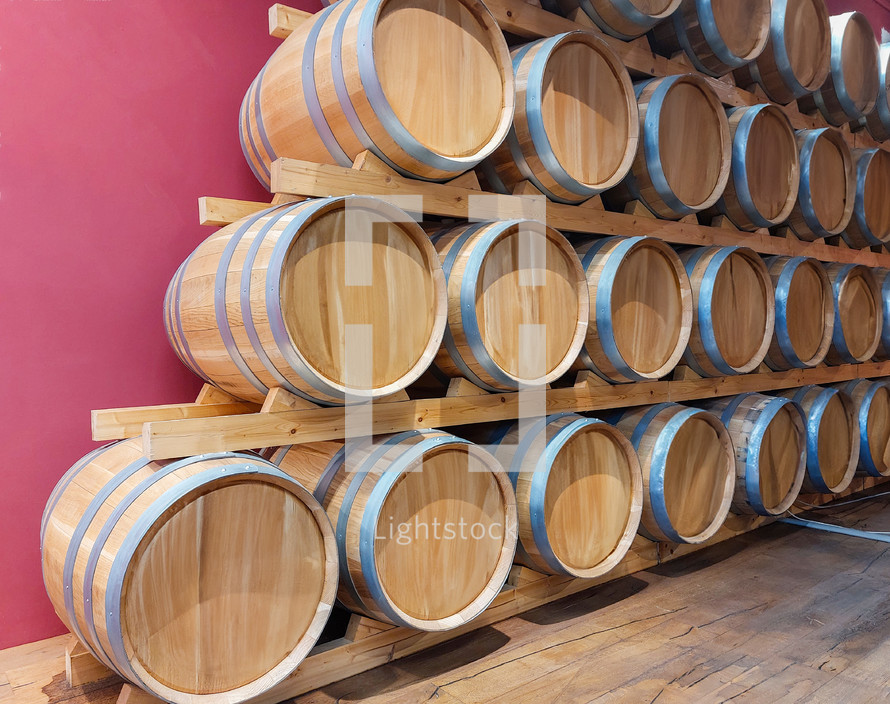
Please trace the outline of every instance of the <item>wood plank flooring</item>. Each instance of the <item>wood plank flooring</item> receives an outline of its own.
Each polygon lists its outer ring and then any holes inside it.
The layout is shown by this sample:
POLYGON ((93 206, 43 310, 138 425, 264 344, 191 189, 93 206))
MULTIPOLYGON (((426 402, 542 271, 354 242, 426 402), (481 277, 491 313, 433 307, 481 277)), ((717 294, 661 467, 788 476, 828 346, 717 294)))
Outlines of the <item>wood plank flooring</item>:
MULTIPOLYGON (((411 704, 430 701, 442 704, 521 704, 633 702, 667 704, 697 702, 872 702, 890 698, 890 544, 776 524, 650 570, 617 580, 297 698, 297 704, 411 704)), ((69 690, 64 681, 64 637, 0 652, 0 704, 113 704, 120 683, 113 680, 69 690)), ((890 496, 814 512, 812 518, 869 530, 890 531, 890 496)))

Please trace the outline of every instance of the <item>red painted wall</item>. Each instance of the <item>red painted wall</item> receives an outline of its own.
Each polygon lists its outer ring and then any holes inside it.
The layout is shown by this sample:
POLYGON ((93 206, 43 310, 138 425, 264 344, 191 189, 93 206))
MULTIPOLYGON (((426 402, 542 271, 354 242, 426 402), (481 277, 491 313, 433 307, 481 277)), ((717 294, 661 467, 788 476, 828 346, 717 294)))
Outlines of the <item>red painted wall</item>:
MULTIPOLYGON (((243 161, 237 136, 237 114, 243 92, 278 42, 268 36, 266 11, 272 0, 129 0, 39 2, 5 1, 0 29, 0 209, 2 292, 0 296, 0 394, 0 448, 0 649, 64 632, 43 590, 38 543, 39 521, 48 495, 65 470, 91 447, 89 409, 193 400, 200 384, 178 361, 166 342, 162 319, 162 296, 178 264, 210 231, 197 225, 196 197, 204 194, 256 199, 265 195, 243 161)), ((297 0, 297 6, 315 11, 317 0, 297 0)))
POLYGON ((858 10, 867 16, 880 42, 882 26, 890 31, 890 0, 827 0, 829 10, 832 15, 858 10))

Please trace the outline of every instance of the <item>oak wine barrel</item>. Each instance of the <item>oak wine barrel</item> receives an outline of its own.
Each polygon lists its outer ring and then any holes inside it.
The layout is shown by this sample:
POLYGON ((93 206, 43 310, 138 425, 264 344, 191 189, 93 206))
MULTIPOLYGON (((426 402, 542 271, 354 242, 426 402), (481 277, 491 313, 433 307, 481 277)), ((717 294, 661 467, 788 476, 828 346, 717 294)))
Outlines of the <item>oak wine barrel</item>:
POLYGON ((588 285, 579 258, 566 238, 554 229, 532 220, 513 220, 463 225, 440 230, 433 235, 433 241, 440 256, 447 281, 448 319, 443 346, 435 357, 435 367, 447 377, 464 377, 488 391, 515 390, 523 384, 546 384, 560 377, 572 366, 584 344, 589 313, 588 285))
POLYGON ((218 453, 178 460, 149 460, 138 439, 110 444, 83 458, 62 478, 51 496, 42 521, 41 543, 44 584, 59 617, 96 658, 129 681, 162 700, 179 704, 236 704, 261 695, 273 699, 276 686, 293 673, 320 636, 336 597, 337 553, 334 534, 324 510, 306 489, 259 456, 242 453, 218 453))
POLYGON ((788 220, 788 225, 800 239, 808 241, 839 234, 846 228, 852 218, 855 201, 855 178, 851 151, 841 132, 831 128, 797 131, 797 142, 800 149, 800 164, 801 174, 797 202, 788 220))
POLYGON ((631 409, 618 421, 618 427, 629 438, 639 457, 643 475, 644 501, 640 532, 654 540, 696 544, 704 542, 714 535, 724 523, 731 505, 735 483, 735 457, 729 433, 717 417, 706 411, 673 403, 664 403, 653 406, 631 409))
POLYGON ((830 348, 835 322, 835 313, 831 283, 823 265, 817 259, 802 257, 777 257, 765 260, 775 289, 775 329, 772 341, 764 361, 772 370, 786 370, 794 368, 812 368, 823 362, 830 348))
POLYGON ((860 442, 859 467, 870 477, 884 477, 890 475, 890 383, 883 379, 875 380, 857 379, 837 386, 842 390, 849 394, 853 401, 856 413, 860 442))
POLYGON ((798 104, 801 112, 813 112, 817 109, 829 124, 839 126, 849 122, 855 122, 873 110, 879 93, 879 47, 870 23, 864 14, 856 11, 830 17, 831 37, 830 70, 827 78, 819 90, 800 99, 798 104))
POLYGON ((639 117, 632 81, 621 60, 604 41, 591 32, 573 31, 527 44, 512 51, 516 85, 516 109, 513 124, 505 141, 479 168, 480 174, 492 190, 509 194, 522 181, 527 180, 552 200, 565 203, 580 203, 619 183, 627 173, 636 154, 639 129, 639 117))
POLYGON ((881 341, 883 328, 883 313, 882 296, 872 271, 864 265, 831 263, 826 268, 832 287, 833 302, 835 311, 835 323, 831 346, 826 359, 831 364, 865 363, 874 356, 881 341))
POLYGON ((879 53, 879 70, 878 93, 874 109, 859 121, 859 126, 867 128, 868 132, 876 141, 883 142, 890 138, 890 73, 887 68, 890 64, 890 43, 885 43, 880 46, 879 53))
POLYGON ((800 178, 800 163, 795 133, 785 113, 777 105, 763 104, 754 106, 734 108, 728 111, 730 130, 733 142, 731 175, 722 196, 715 205, 715 211, 728 216, 735 226, 743 230, 753 231, 759 228, 769 228, 786 221, 797 201, 800 178))
POLYGON ((613 237, 587 241, 576 247, 586 273, 590 297, 590 316, 584 348, 575 367, 579 369, 588 369, 609 382, 618 383, 659 379, 669 373, 681 359, 691 334, 692 316, 692 292, 688 277, 679 257, 673 249, 660 239, 647 237, 613 237))
POLYGON ((165 303, 167 336, 179 357, 196 374, 234 396, 261 403, 270 387, 278 386, 317 403, 342 404, 348 395, 366 399, 389 395, 409 385, 428 367, 441 343, 447 311, 444 276, 438 258, 425 232, 404 212, 375 198, 351 196, 312 200, 270 208, 221 229, 199 245, 179 269, 168 287, 165 303), (398 335, 393 334, 394 321, 398 321, 398 335))
POLYGON ((373 444, 357 442, 355 447, 331 441, 281 447, 272 456, 272 461, 293 478, 311 489, 324 507, 334 527, 340 559, 339 601, 346 607, 380 621, 425 631, 441 631, 455 628, 477 617, 497 595, 508 575, 517 543, 517 517, 515 496, 506 473, 494 457, 478 446, 439 430, 416 430, 375 438, 373 444))
POLYGON ((879 149, 852 150, 856 189, 853 215, 843 235, 844 240, 853 248, 862 248, 872 246, 882 246, 890 241, 890 182, 890 153, 879 149))
POLYGON ((831 47, 831 31, 826 0, 772 0, 769 38, 763 51, 756 60, 736 70, 734 76, 739 86, 747 87, 754 83, 760 86, 770 100, 783 104, 787 104, 820 88, 828 76, 831 47))
POLYGON ((722 194, 730 174, 732 142, 727 118, 721 102, 703 77, 693 74, 685 74, 653 79, 634 84, 639 108, 641 145, 628 175, 620 185, 603 194, 604 201, 612 208, 618 208, 633 200, 640 201, 657 216, 674 220, 711 208, 722 194))
POLYGON ((881 332, 881 338, 874 358, 879 361, 885 361, 890 360, 890 270, 876 267, 871 269, 872 274, 878 287, 882 321, 881 332))
POLYGON ((811 385, 781 393, 785 397, 790 398, 803 409, 807 434, 807 447, 806 454, 807 472, 803 488, 807 493, 839 493, 848 487, 852 481, 858 464, 860 437, 854 404, 849 394, 836 388, 824 387, 811 385))
POLYGON ((667 20, 656 26, 650 34, 653 46, 662 54, 670 56, 682 50, 699 72, 716 77, 722 76, 757 58, 764 49, 769 38, 771 0, 683 0, 678 10, 667 20))
POLYGON ((806 433, 801 412, 795 403, 786 398, 769 396, 757 393, 746 393, 705 403, 703 407, 718 415, 729 432, 735 450, 736 466, 736 486, 733 509, 736 513, 777 516, 789 509, 799 494, 806 471, 806 433))
POLYGON ((279 156, 350 167, 360 152, 368 149, 404 176, 443 181, 474 167, 501 143, 511 124, 514 105, 514 84, 507 44, 491 13, 480 0, 349 0, 331 5, 295 29, 276 50, 251 85, 240 108, 240 137, 245 157, 258 179, 269 189, 272 164, 279 156), (471 75, 473 90, 467 90, 467 77, 471 75))
POLYGON ((603 32, 619 39, 631 40, 644 34, 660 22, 671 16, 680 5, 681 0, 558 0, 558 8, 570 18, 573 12, 581 11, 603 32))
POLYGON ((613 426, 599 420, 566 413, 499 426, 490 441, 494 454, 507 471, 516 493, 519 533, 516 561, 542 573, 591 578, 606 574, 624 558, 637 532, 642 510, 642 476, 636 453, 627 438, 613 426))
POLYGON ((750 249, 736 246, 724 247, 689 248, 681 254, 693 290, 693 323, 690 341, 684 356, 685 363, 698 374, 708 377, 749 373, 758 367, 767 353, 773 336, 775 315, 775 297, 770 275, 762 259, 750 249))

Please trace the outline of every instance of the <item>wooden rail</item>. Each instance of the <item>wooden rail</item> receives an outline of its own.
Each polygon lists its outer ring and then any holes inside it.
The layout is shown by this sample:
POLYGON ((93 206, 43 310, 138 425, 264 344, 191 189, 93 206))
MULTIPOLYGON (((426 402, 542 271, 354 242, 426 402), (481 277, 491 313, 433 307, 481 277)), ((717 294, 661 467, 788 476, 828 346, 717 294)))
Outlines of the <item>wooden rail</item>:
MULTIPOLYGON (((210 452, 231 451, 344 438, 346 431, 346 415, 343 407, 278 410, 271 408, 259 413, 251 412, 212 417, 187 417, 194 404, 118 409, 94 412, 94 427, 101 428, 101 434, 93 438, 105 440, 127 437, 141 424, 145 450, 152 459, 183 457, 210 452)), ((767 391, 798 387, 809 384, 825 384, 890 375, 890 361, 777 372, 766 372, 718 378, 647 382, 622 385, 583 385, 546 391, 546 413, 598 411, 671 401, 682 402, 726 396, 752 391, 767 391)), ((423 428, 437 428, 483 422, 515 419, 534 411, 524 410, 518 393, 483 393, 419 400, 390 401, 363 407, 370 417, 366 421, 371 434, 380 434, 423 428)))
MULTIPOLYGON (((413 180, 397 175, 283 158, 274 163, 272 169, 273 190, 279 194, 307 197, 343 196, 357 193, 374 196, 404 208, 406 196, 420 196, 424 214, 444 217, 484 219, 539 218, 545 212, 547 224, 563 232, 594 235, 653 236, 673 244, 699 246, 745 246, 765 255, 808 256, 827 262, 857 263, 873 267, 890 267, 890 255, 883 251, 859 250, 818 242, 804 242, 792 236, 772 236, 766 232, 752 233, 691 223, 656 219, 647 215, 610 212, 589 205, 574 206, 545 201, 543 197, 513 196, 485 193, 473 188, 413 180)), ((198 201, 202 224, 221 226, 268 207, 270 203, 203 197, 198 201)))

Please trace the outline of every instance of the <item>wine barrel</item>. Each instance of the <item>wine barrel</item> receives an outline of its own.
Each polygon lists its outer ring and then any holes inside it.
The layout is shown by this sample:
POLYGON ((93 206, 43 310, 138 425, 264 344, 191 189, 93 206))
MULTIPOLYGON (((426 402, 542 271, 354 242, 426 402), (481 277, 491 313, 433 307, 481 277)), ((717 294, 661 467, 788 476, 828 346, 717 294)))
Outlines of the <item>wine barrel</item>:
POLYGON ((576 365, 576 369, 588 369, 609 382, 618 383, 659 379, 669 373, 681 359, 690 337, 692 321, 692 292, 687 274, 677 253, 660 239, 646 237, 613 237, 587 241, 576 248, 586 272, 590 298, 590 313, 585 346, 576 365))
POLYGON ((769 38, 763 51, 756 60, 736 70, 734 76, 738 85, 747 87, 755 83, 761 87, 770 100, 783 104, 787 104, 820 88, 828 76, 831 47, 831 31, 826 0, 772 0, 769 38))
POLYGON ((735 483, 735 456, 729 433, 717 417, 706 411, 668 402, 653 406, 636 408, 626 413, 617 426, 630 440, 638 454, 643 474, 644 501, 640 532, 654 540, 696 544, 704 542, 714 535, 725 521, 732 501, 735 483))
POLYGON ((860 119, 860 127, 865 127, 873 138, 880 142, 890 139, 890 89, 890 72, 887 71, 890 64, 890 43, 885 43, 880 46, 879 53, 879 70, 878 93, 874 109, 864 117, 860 119))
POLYGON ((218 453, 178 460, 150 460, 143 452, 141 440, 133 439, 100 448, 78 462, 60 481, 50 498, 42 521, 41 542, 44 583, 58 616, 95 657, 117 673, 162 700, 176 704, 236 704, 262 695, 273 702, 277 686, 292 674, 320 636, 336 597, 337 553, 333 531, 323 509, 306 489, 259 456, 242 453, 218 453))
POLYGON ((770 257, 766 262, 775 291, 775 329, 772 341, 764 361, 772 370, 786 370, 794 368, 812 368, 823 362, 830 348, 835 322, 835 313, 831 283, 823 266, 818 260, 804 257, 770 257))
POLYGON ((804 491, 812 493, 839 493, 849 486, 854 476, 859 458, 859 433, 854 404, 848 393, 835 388, 811 385, 781 393, 785 397, 790 398, 803 409, 807 434, 806 462, 807 471, 803 487, 804 491))
POLYGON ((246 159, 261 183, 270 188, 271 163, 281 156, 349 167, 362 151, 369 150, 403 175, 432 180, 450 179, 475 166, 503 141, 512 120, 514 104, 514 81, 507 44, 491 13, 480 0, 350 0, 332 5, 295 29, 281 44, 252 83, 243 101, 240 117, 241 142, 246 159), (472 76, 473 91, 467 89, 467 77, 472 76))
POLYGON ((728 122, 723 106, 704 78, 693 73, 653 79, 635 84, 640 116, 641 145, 628 175, 620 185, 603 194, 605 202, 612 208, 619 208, 633 200, 640 201, 657 216, 669 219, 677 219, 711 208, 722 194, 729 177, 731 162, 731 140, 728 122))
POLYGON ((799 238, 808 241, 839 234, 846 228, 852 218, 855 201, 855 181, 851 150, 840 132, 831 128, 797 131, 797 142, 800 149, 800 163, 801 175, 797 202, 788 220, 789 226, 799 238))
POLYGON ((872 246, 882 246, 890 241, 890 164, 890 154, 882 149, 852 150, 856 188, 853 215, 843 235, 844 240, 852 247, 861 248, 872 246))
POLYGON ((755 106, 735 108, 728 111, 729 124, 733 142, 731 175, 723 194, 715 206, 716 212, 727 216, 739 229, 751 231, 774 226, 787 220, 797 201, 800 178, 800 165, 795 133, 785 113, 775 105, 764 104, 755 106))
POLYGON ((777 516, 789 509, 799 494, 806 471, 806 433, 800 409, 788 398, 768 396, 757 393, 746 393, 704 403, 703 407, 720 417, 729 432, 735 450, 736 468, 736 483, 735 496, 732 506, 735 513, 777 516))
POLYGON ((764 359, 773 337, 775 313, 775 297, 770 275, 762 259, 750 249, 736 246, 724 247, 689 248, 681 254, 693 290, 693 324, 689 344, 684 354, 684 362, 698 374, 709 377, 747 373, 757 368, 764 359))
POLYGON ((880 292, 880 305, 882 321, 881 332, 881 338, 874 358, 879 361, 885 361, 890 360, 890 270, 883 268, 872 268, 871 271, 880 292))
POLYGON ((382 397, 406 387, 428 367, 441 343, 447 312, 444 277, 438 258, 425 232, 402 211, 375 198, 350 196, 312 200, 267 209, 219 230, 198 247, 181 266, 168 287, 165 303, 167 336, 182 361, 200 377, 239 398, 261 403, 270 387, 278 386, 309 400, 326 404, 343 403, 347 394, 362 398, 382 397), (398 321, 398 335, 393 335, 393 321, 398 321))
POLYGON ((814 112, 817 108, 828 123, 837 126, 850 122, 855 122, 873 110, 879 91, 879 47, 872 28, 866 16, 858 11, 830 17, 831 37, 830 70, 827 78, 819 90, 800 99, 798 104, 801 112, 814 112))
POLYGON ((714 77, 722 76, 757 58, 764 49, 769 39, 771 0, 683 0, 678 10, 667 20, 656 26, 650 34, 653 46, 661 53, 669 56, 683 51, 697 70, 714 77))
POLYGON ((591 32, 573 31, 527 44, 512 51, 517 92, 514 122, 505 142, 478 169, 491 190, 508 193, 526 179, 553 201, 573 204, 580 203, 619 183, 627 173, 636 154, 639 129, 639 115, 631 79, 621 60, 604 41, 591 32))
POLYGON ((440 255, 447 280, 449 314, 444 344, 435 358, 436 368, 447 377, 464 377, 488 391, 516 390, 523 384, 545 384, 559 378, 572 366, 584 344, 589 312, 589 295, 584 270, 571 244, 556 230, 530 219, 479 223, 443 229, 433 235, 434 244, 440 255))
POLYGON ((869 268, 863 265, 832 263, 827 266, 827 273, 831 282, 835 317, 832 344, 826 359, 831 364, 859 363, 868 361, 873 357, 880 343, 883 329, 883 314, 882 297, 874 276, 869 268))
POLYGON ((356 443, 355 448, 340 442, 319 442, 279 448, 271 459, 286 473, 314 491, 334 526, 340 558, 339 600, 349 609, 385 622, 426 631, 441 631, 455 628, 477 617, 497 595, 508 575, 517 542, 516 502, 510 481, 497 460, 477 445, 438 430, 416 430, 376 438, 373 444, 356 443))
POLYGON ((611 36, 628 41, 643 35, 660 22, 671 16, 680 5, 681 0, 558 0, 558 8, 569 17, 573 17, 574 12, 581 11, 603 32, 611 36))
POLYGON ((856 379, 836 386, 851 396, 855 407, 860 443, 859 466, 868 476, 875 477, 890 476, 890 383, 883 379, 879 380, 856 379))
POLYGON ((490 440, 495 456, 507 470, 516 493, 519 533, 516 561, 542 573, 590 578, 606 574, 624 558, 637 532, 642 510, 642 476, 636 453, 627 438, 613 426, 598 420, 567 413, 517 423, 507 423, 498 428, 490 440))

